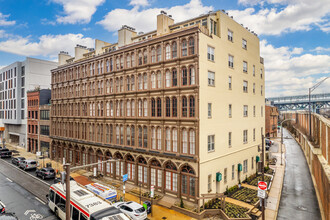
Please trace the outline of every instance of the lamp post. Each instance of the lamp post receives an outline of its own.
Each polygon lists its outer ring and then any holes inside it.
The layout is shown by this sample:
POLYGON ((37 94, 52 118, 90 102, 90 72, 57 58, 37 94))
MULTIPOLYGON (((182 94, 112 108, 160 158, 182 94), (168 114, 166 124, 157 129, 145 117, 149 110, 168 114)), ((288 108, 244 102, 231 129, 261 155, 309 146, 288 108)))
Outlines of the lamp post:
POLYGON ((316 84, 309 88, 309 92, 308 96, 309 100, 309 135, 311 138, 311 93, 326 80, 330 77, 327 77, 325 78, 316 84))
POLYGON ((281 165, 283 165, 282 161, 282 157, 283 151, 282 153, 283 139, 283 123, 286 121, 294 121, 294 119, 285 119, 287 120, 283 120, 281 123, 281 165))

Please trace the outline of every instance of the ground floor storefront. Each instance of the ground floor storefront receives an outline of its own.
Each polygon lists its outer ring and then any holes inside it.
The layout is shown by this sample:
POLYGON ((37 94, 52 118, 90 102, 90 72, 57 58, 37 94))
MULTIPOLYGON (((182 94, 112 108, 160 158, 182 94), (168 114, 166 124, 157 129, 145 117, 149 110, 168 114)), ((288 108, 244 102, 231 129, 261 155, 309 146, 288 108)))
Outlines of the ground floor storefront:
MULTIPOLYGON (((197 202, 197 196, 199 192, 198 173, 198 164, 192 159, 183 159, 179 157, 171 156, 171 157, 164 154, 154 155, 147 152, 133 152, 129 150, 121 149, 117 149, 106 147, 72 143, 72 142, 53 141, 50 146, 51 158, 59 162, 63 162, 63 158, 67 162, 74 166, 84 165, 114 159, 112 162, 101 163, 95 166, 97 173, 117 180, 121 180, 124 174, 128 174, 128 182, 144 188, 149 189, 153 186, 158 193, 170 195, 193 202, 197 202)), ((94 167, 87 168, 92 171, 94 167)))

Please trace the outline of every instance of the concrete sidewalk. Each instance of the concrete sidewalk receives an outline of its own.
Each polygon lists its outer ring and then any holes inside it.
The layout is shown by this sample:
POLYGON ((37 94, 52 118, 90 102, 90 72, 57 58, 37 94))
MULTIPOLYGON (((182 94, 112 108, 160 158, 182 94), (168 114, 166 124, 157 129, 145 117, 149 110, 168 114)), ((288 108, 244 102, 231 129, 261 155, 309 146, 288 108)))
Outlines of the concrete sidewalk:
POLYGON ((283 165, 281 165, 281 152, 280 148, 281 144, 280 142, 280 138, 276 138, 278 139, 271 139, 274 141, 278 144, 279 148, 277 153, 272 153, 272 156, 276 157, 277 161, 276 165, 270 165, 269 167, 275 170, 275 174, 273 180, 270 191, 269 192, 266 206, 265 211, 265 216, 266 220, 276 220, 282 191, 283 179, 284 179, 285 163, 285 145, 283 145, 283 165))

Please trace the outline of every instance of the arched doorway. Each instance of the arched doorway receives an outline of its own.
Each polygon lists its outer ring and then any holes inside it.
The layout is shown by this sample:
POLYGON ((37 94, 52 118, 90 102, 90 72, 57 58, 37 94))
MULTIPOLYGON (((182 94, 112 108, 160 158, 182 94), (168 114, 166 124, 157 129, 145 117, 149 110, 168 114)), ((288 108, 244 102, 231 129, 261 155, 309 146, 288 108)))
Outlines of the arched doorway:
POLYGON ((148 169, 147 162, 143 156, 139 156, 137 160, 138 164, 138 183, 143 185, 143 186, 147 187, 148 179, 148 169))
POLYGON ((182 195, 184 195, 188 197, 193 197, 193 199, 196 195, 196 176, 195 172, 191 166, 187 164, 186 164, 182 166, 181 171, 181 191, 182 195))
POLYGON ((165 190, 169 192, 176 193, 177 193, 178 189, 178 174, 176 165, 171 161, 169 161, 165 163, 165 190))
POLYGON ((151 169, 150 170, 150 177, 151 185, 155 187, 156 190, 161 191, 162 187, 162 182, 163 178, 162 173, 162 168, 160 162, 155 158, 151 160, 149 164, 150 164, 151 169))

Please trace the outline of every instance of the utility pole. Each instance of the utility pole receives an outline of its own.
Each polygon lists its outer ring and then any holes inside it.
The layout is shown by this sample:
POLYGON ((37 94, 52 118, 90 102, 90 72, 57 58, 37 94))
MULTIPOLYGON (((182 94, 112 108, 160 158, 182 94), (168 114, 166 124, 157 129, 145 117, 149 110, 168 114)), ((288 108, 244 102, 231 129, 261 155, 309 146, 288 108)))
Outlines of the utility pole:
MULTIPOLYGON (((262 181, 264 181, 264 158, 265 160, 264 153, 264 136, 262 133, 262 181)), ((262 220, 265 220, 265 203, 264 205, 265 199, 262 198, 262 220)))
POLYGON ((66 172, 66 176, 65 174, 66 178, 66 206, 64 207, 66 207, 65 211, 66 209, 66 220, 70 220, 70 215, 71 217, 70 212, 70 163, 69 165, 68 163, 64 165, 64 169, 66 172))

